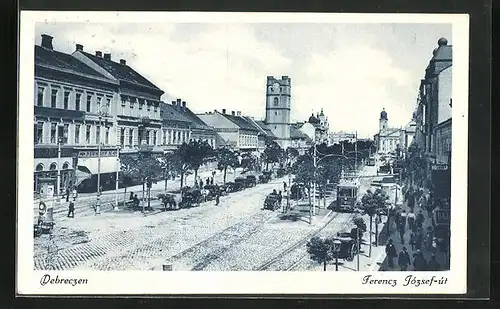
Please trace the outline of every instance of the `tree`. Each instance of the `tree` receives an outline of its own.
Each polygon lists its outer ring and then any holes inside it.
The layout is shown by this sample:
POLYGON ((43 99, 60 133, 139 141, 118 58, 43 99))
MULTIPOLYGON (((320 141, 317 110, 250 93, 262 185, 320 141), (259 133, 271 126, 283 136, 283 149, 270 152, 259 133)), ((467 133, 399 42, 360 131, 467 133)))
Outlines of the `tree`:
POLYGON ((251 153, 247 152, 244 152, 241 156, 241 161, 240 165, 243 169, 244 172, 255 170, 258 170, 259 168, 258 160, 256 156, 251 153))
POLYGON ((266 141, 266 147, 263 154, 263 159, 266 164, 266 170, 268 170, 269 164, 270 163, 272 164, 277 163, 281 163, 285 157, 285 153, 283 149, 279 146, 279 144, 274 141, 266 141))
POLYGON ((322 239, 317 236, 315 236, 310 239, 306 245, 307 247, 307 251, 309 254, 311 259, 319 263, 323 263, 325 272, 327 268, 327 263, 335 258, 333 239, 332 238, 322 239))
POLYGON ((194 170, 194 181, 196 185, 198 171, 199 167, 210 160, 214 159, 214 151, 212 147, 206 142, 194 141, 187 143, 189 144, 184 143, 176 150, 176 154, 180 161, 181 187, 182 189, 184 182, 184 177, 185 173, 189 170, 194 170))
POLYGON ((137 152, 139 153, 127 154, 123 154, 120 159, 121 169, 123 172, 124 177, 128 177, 134 179, 138 179, 142 184, 142 195, 144 199, 145 186, 148 181, 151 182, 156 179, 162 174, 163 168, 160 163, 156 156, 150 152, 137 152))
POLYGON ((218 162, 217 167, 219 170, 224 172, 223 182, 226 183, 227 168, 230 167, 234 169, 235 168, 239 165, 238 155, 235 152, 228 148, 224 147, 225 148, 220 148, 216 151, 216 155, 217 161, 218 162))
POLYGON ((165 183, 164 189, 166 193, 168 188, 167 184, 169 179, 174 179, 179 173, 181 169, 182 165, 181 160, 178 156, 178 153, 174 152, 164 154, 161 158, 160 163, 162 167, 163 171, 163 175, 165 183))
POLYGON ((287 166, 290 166, 293 161, 299 156, 299 152, 298 150, 294 148, 288 147, 286 150, 286 154, 287 166))
MULTIPOLYGON (((372 243, 372 235, 373 217, 376 215, 378 211, 385 208, 387 202, 388 196, 385 195, 384 192, 377 188, 374 192, 368 190, 363 196, 361 200, 363 212, 368 215, 370 219, 369 232, 369 257, 371 257, 372 243)), ((375 239, 375 243, 378 244, 378 224, 376 224, 375 239)))

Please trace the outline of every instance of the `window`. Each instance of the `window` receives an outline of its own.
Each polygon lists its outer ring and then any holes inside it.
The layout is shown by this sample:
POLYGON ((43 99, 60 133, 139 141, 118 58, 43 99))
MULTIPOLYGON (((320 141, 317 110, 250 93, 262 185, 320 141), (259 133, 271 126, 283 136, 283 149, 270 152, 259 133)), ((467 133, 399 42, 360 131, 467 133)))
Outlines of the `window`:
POLYGON ((35 144, 39 144, 43 143, 43 122, 38 122, 36 125, 35 140, 35 144))
POLYGON ((139 110, 142 110, 143 108, 143 102, 139 102, 139 110))
POLYGON ((280 87, 280 92, 283 92, 283 87, 280 87))
POLYGON ((69 103, 69 98, 70 92, 66 91, 65 90, 64 95, 63 108, 66 109, 68 109, 69 103))
POLYGON ((178 131, 178 138, 177 138, 179 143, 182 143, 181 133, 182 132, 178 131))
POLYGON ((87 94, 86 108, 86 112, 91 112, 91 106, 92 98, 92 94, 87 94))
POLYGON ((85 140, 87 144, 90 144, 91 136, 91 125, 86 125, 86 138, 85 140))
POLYGON ((133 145, 133 129, 129 129, 129 145, 133 145))
POLYGON ((76 94, 75 103, 75 110, 79 111, 80 110, 81 94, 79 93, 76 94))
POLYGON ((69 169, 69 163, 67 162, 65 162, 62 167, 62 169, 67 170, 65 169, 69 169))
POLYGON ((125 137, 125 129, 123 128, 121 128, 120 139, 120 144, 123 148, 124 145, 125 137))
POLYGON ((57 170, 57 165, 54 161, 53 164, 52 162, 49 168, 49 170, 54 171, 52 170, 57 170))
POLYGON ((175 131, 173 131, 172 134, 172 143, 175 144, 176 144, 176 138, 177 136, 175 131))
POLYGON ((122 99, 121 102, 121 115, 125 115, 125 106, 126 104, 124 99, 122 99))
POLYGON ((156 145, 157 141, 157 133, 156 129, 153 133, 153 145, 156 145))
POLYGON ((75 144, 79 144, 80 130, 80 124, 75 124, 74 141, 75 144))
POLYGON ((145 140, 146 144, 149 144, 150 135, 150 131, 148 130, 146 130, 146 134, 145 137, 146 135, 145 140))
POLYGON ((106 110, 109 114, 110 110, 110 104, 111 100, 110 98, 106 98, 106 110))
POLYGON ((276 117, 277 116, 277 112, 275 112, 276 117))
POLYGON ((154 109, 154 111, 153 111, 156 118, 157 111, 158 113, 157 107, 155 104, 154 109))
POLYGON ((57 108, 57 98, 58 90, 56 89, 52 89, 51 96, 51 107, 53 108, 57 108))
POLYGON ((101 139, 100 134, 101 129, 100 125, 98 126, 96 126, 96 143, 99 144, 101 143, 101 139))
POLYGON ((37 172, 42 171, 43 171, 44 167, 42 163, 39 163, 36 167, 36 171, 39 171, 37 172))
POLYGON ((109 144, 109 134, 110 128, 108 128, 110 127, 106 128, 105 137, 105 144, 109 144))
POLYGON ((68 142, 68 138, 69 124, 64 124, 63 128, 62 137, 61 135, 62 143, 63 144, 67 144, 68 142))
POLYGON ((44 94, 44 88, 42 87, 38 87, 37 100, 37 106, 43 106, 44 94))
POLYGON ((55 144, 56 142, 57 126, 57 124, 55 123, 51 123, 50 139, 50 143, 55 144))
POLYGON ((277 106, 279 101, 278 98, 275 97, 274 100, 274 105, 277 106))
POLYGON ((171 130, 167 131, 167 142, 165 143, 170 144, 171 144, 171 131, 169 131, 171 130))
POLYGON ((164 130, 161 132, 163 133, 162 144, 165 145, 166 143, 166 131, 164 130))
POLYGON ((149 112, 151 109, 151 105, 149 104, 147 104, 147 111, 149 112))
POLYGON ((97 108, 96 112, 98 113, 101 112, 101 102, 103 98, 101 97, 97 97, 96 100, 96 104, 97 108))

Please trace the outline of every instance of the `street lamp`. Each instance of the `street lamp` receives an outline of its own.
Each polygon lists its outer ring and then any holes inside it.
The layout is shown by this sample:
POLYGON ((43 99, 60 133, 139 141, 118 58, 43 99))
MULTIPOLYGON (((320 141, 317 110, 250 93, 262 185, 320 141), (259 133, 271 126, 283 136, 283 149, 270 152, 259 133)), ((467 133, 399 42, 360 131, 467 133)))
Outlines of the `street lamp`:
POLYGON ((102 126, 102 118, 103 116, 107 116, 108 112, 106 108, 107 107, 101 107, 98 112, 99 136, 97 137, 96 135, 96 141, 98 145, 98 152, 97 173, 97 196, 95 214, 100 214, 100 199, 101 191, 100 180, 101 174, 100 176, 101 162, 101 154, 102 126))
POLYGON ((58 204, 60 203, 60 199, 61 173, 61 146, 63 142, 63 138, 68 136, 66 132, 64 132, 64 125, 60 124, 58 126, 58 137, 57 142, 58 148, 57 157, 58 155, 57 167, 56 188, 56 203, 58 204), (63 134, 60 134, 60 133, 62 129, 63 134))
POLYGON ((120 161, 119 156, 120 150, 120 146, 117 146, 117 153, 116 157, 117 163, 116 180, 115 189, 115 203, 114 210, 117 210, 118 208, 118 197, 119 183, 119 179, 120 161))
POLYGON ((338 239, 335 239, 333 242, 333 251, 335 255, 335 270, 338 271, 338 256, 340 252, 342 242, 338 239))

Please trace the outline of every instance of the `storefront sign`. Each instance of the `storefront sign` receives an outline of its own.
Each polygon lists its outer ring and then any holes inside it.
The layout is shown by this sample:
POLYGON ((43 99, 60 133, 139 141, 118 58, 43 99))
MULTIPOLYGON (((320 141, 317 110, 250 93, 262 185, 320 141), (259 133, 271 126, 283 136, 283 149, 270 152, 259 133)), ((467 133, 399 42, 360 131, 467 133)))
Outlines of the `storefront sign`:
MULTIPOLYGON (((94 150, 92 151, 81 151, 78 153, 78 157, 81 158, 96 158, 99 156, 99 152, 94 150)), ((116 157, 117 153, 117 151, 115 150, 101 150, 100 153, 100 156, 103 157, 116 157)))
POLYGON ((449 170, 448 169, 448 165, 446 164, 433 164, 432 166, 432 170, 439 171, 449 170))

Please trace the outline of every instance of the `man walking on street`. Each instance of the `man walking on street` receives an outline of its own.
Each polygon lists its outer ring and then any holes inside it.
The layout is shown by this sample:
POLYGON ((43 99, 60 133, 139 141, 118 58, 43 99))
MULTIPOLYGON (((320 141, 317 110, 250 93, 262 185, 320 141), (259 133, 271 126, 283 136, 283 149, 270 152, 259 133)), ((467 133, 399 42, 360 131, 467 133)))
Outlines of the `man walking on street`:
POLYGON ((413 211, 410 211, 410 212, 407 217, 408 225, 410 230, 414 233, 415 231, 415 221, 416 217, 413 211))
POLYGON ((72 195, 73 193, 73 201, 76 201, 77 195, 77 191, 75 186, 73 189, 72 195))
POLYGON ((435 254, 432 254, 431 258, 428 264, 428 270, 431 271, 440 271, 440 265, 436 258, 435 254))
POLYGON ((215 196, 215 197, 216 204, 214 205, 219 205, 220 199, 220 195, 218 191, 215 196))
POLYGON ((421 210, 420 210, 417 216, 416 217, 416 224, 419 229, 421 229, 424 221, 424 216, 421 210))
POLYGON ((68 213, 67 217, 70 218, 74 218, 74 207, 75 209, 73 201, 70 201, 69 204, 68 213))
POLYGON ((389 239, 388 243, 386 246, 385 250, 388 260, 388 267, 392 269, 394 266, 394 259, 397 255, 396 249, 393 243, 392 239, 389 239))
POLYGON ((66 202, 69 202, 70 194, 70 190, 68 187, 66 190, 66 202))
POLYGON ((408 267, 410 263, 410 257, 406 247, 403 247, 402 251, 399 253, 398 262, 399 267, 400 265, 401 271, 407 271, 408 267))
POLYGON ((422 252, 420 250, 416 250, 418 251, 414 254, 414 262, 413 260, 414 271, 425 271, 427 268, 427 262, 424 257, 422 252))

